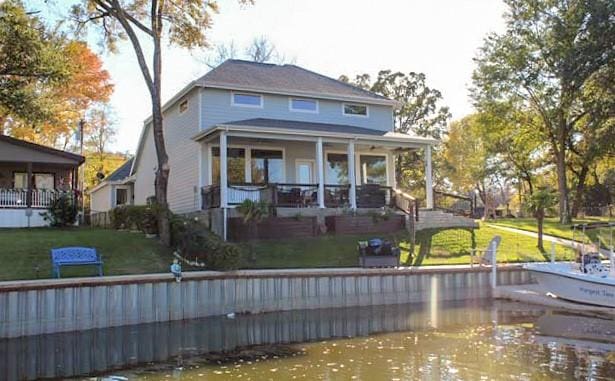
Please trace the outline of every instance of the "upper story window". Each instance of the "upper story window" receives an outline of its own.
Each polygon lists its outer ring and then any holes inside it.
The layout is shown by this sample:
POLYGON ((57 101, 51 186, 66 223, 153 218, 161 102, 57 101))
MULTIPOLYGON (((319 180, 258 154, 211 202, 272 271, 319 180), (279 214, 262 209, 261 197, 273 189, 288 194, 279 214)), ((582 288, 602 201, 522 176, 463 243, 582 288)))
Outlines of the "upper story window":
POLYGON ((347 116, 351 116, 368 117, 368 105, 356 104, 345 103, 342 105, 343 109, 343 114, 347 116))
POLYGON ((263 108, 263 95, 244 93, 232 93, 231 104, 234 106, 250 107, 263 108))
POLYGON ((318 113, 318 101, 313 99, 297 98, 290 98, 289 105, 290 111, 318 113))
POLYGON ((179 112, 182 113, 186 111, 187 111, 188 107, 188 100, 183 100, 179 105, 179 112))

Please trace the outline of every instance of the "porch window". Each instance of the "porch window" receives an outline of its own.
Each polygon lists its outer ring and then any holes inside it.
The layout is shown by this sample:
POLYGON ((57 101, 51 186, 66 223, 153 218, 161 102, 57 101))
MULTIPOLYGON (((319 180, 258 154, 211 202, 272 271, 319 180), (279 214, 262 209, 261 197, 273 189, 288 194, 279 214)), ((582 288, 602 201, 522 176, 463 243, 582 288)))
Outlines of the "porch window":
MULTIPOLYGON (((55 178, 54 174, 50 173, 33 173, 33 182, 34 188, 39 189, 51 189, 51 190, 55 188, 55 178)), ((19 189, 24 189, 28 188, 27 174, 23 172, 15 172, 14 175, 14 188, 19 189)))
MULTIPOLYGON (((227 169, 228 173, 227 177, 229 183, 245 183, 245 149, 241 148, 227 148, 227 169)), ((219 147, 212 147, 212 178, 213 184, 220 184, 220 151, 219 147)))
POLYGON ((251 149, 251 177, 253 183, 280 183, 284 181, 284 164, 282 151, 278 150, 251 149))
POLYGON ((387 182, 387 172, 386 157, 377 155, 360 155, 360 162, 361 182, 364 184, 377 184, 381 185, 386 186, 387 182))
POLYGON ((14 173, 14 188, 17 189, 25 189, 28 187, 27 182, 27 174, 25 173, 14 173))
POLYGON ((346 154, 327 153, 327 161, 325 177, 326 184, 339 185, 349 184, 348 173, 348 159, 346 154))

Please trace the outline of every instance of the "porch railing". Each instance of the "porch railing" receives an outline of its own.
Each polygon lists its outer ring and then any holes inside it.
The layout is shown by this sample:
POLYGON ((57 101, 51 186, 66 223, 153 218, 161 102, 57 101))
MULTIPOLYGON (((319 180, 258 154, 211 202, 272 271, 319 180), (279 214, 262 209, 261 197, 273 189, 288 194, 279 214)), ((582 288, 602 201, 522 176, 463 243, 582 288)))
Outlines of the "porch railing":
POLYGON ((419 219, 419 200, 404 192, 400 190, 396 189, 391 189, 391 195, 392 199, 391 202, 391 206, 397 209, 402 211, 408 215, 413 217, 418 223, 419 219))
POLYGON ((338 208, 347 207, 350 205, 349 196, 350 185, 343 185, 325 184, 324 189, 324 196, 325 206, 328 208, 338 208))
POLYGON ((475 211, 475 203, 473 198, 456 194, 433 190, 434 198, 434 208, 446 211, 453 214, 469 217, 474 217, 475 211))
MULTIPOLYGON (((8 189, 4 188, 0 190, 0 208, 28 208, 28 189, 8 189)), ((59 196, 69 196, 73 197, 73 192, 71 191, 50 190, 44 189, 31 189, 31 199, 30 208, 48 208, 59 196)))

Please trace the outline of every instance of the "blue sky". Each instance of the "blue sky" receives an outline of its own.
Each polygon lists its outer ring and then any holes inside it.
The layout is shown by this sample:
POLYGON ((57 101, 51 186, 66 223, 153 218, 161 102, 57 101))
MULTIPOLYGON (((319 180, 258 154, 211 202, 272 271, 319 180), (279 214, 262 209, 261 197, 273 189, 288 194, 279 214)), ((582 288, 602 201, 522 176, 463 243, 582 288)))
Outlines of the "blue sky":
MULTIPOLYGON (((241 6, 234 0, 220 0, 220 13, 213 16, 214 26, 207 34, 212 44, 234 41, 238 48, 247 45, 254 37, 265 36, 274 43, 280 52, 295 59, 296 64, 335 78, 342 74, 353 75, 366 72, 375 75, 381 68, 407 72, 413 71, 426 73, 429 86, 439 89, 443 93, 444 103, 450 107, 454 118, 461 117, 473 111, 467 92, 474 64, 472 60, 487 33, 504 30, 503 14, 505 7, 501 0, 318 0, 302 1, 280 0, 257 0, 253 6, 241 6)), ((116 116, 118 135, 112 146, 113 150, 134 152, 143 121, 150 113, 151 107, 148 94, 131 48, 127 43, 120 44, 119 54, 103 52, 96 44, 95 36, 89 36, 88 40, 94 50, 102 54, 105 67, 111 74, 116 89, 111 101, 116 116)), ((214 51, 192 52, 168 46, 163 53, 163 100, 168 99, 185 85, 208 70, 200 58, 214 51)), ((72 0, 56 0, 46 12, 58 18, 72 0)), ((31 0, 30 7, 35 7, 42 0, 31 0)))

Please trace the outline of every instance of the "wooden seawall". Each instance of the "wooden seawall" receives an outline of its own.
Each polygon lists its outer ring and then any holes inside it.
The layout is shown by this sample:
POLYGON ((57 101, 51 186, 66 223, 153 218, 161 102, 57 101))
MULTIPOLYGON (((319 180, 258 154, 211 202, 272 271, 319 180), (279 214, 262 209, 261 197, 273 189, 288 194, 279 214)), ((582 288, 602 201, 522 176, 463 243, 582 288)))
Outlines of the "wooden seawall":
MULTIPOLYGON (((148 275, 5 282, 0 283, 0 338, 6 338, 147 323, 172 321, 243 312, 255 313, 273 311, 401 304, 433 300, 450 301, 490 297, 491 293, 489 268, 452 267, 380 269, 264 270, 225 272, 188 272, 181 283, 176 283, 170 274, 152 274, 148 275)), ((532 283, 529 273, 518 266, 502 266, 497 271, 498 285, 513 285, 532 283)))

